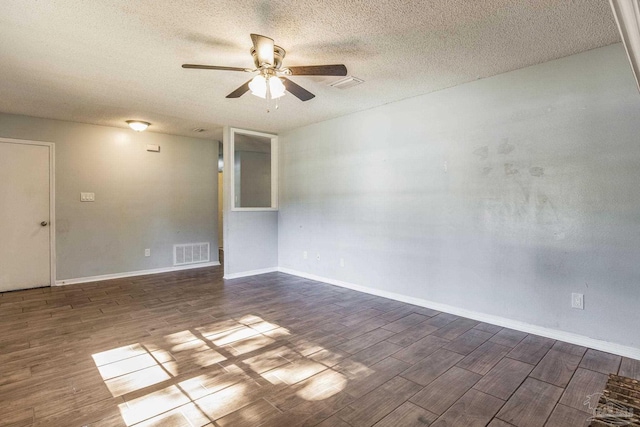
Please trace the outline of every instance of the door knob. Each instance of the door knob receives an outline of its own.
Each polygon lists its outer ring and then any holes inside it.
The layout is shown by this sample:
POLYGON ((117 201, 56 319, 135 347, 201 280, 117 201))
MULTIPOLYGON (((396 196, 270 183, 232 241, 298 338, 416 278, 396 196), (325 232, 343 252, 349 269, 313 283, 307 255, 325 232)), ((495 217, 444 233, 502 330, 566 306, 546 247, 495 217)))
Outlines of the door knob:
POLYGON ((47 221, 43 221, 39 224, 44 227, 48 225, 48 222, 47 221))

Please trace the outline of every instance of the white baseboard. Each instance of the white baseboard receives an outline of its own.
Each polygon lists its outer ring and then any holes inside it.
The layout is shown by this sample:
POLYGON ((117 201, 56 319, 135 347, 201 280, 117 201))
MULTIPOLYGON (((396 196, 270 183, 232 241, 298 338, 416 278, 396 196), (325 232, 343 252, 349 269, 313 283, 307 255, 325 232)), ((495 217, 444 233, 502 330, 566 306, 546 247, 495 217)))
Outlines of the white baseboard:
POLYGON ((128 272, 109 274, 60 280, 56 280, 55 286, 62 286, 74 284, 85 283, 107 280, 154 274, 201 268, 221 265, 217 260, 213 262, 210 262, 186 265, 176 266, 161 268, 128 272))
POLYGON ((225 274, 223 278, 227 280, 245 277, 275 272, 279 271, 278 267, 272 267, 268 268, 262 269, 240 272, 238 273, 229 274, 225 274))
POLYGON ((278 271, 289 274, 365 293, 448 313, 495 325, 541 336, 574 344, 634 359, 640 360, 640 349, 619 344, 600 340, 577 334, 530 324, 523 322, 502 317, 464 309, 457 307, 408 296, 392 292, 380 290, 324 277, 286 268, 279 267, 278 271))

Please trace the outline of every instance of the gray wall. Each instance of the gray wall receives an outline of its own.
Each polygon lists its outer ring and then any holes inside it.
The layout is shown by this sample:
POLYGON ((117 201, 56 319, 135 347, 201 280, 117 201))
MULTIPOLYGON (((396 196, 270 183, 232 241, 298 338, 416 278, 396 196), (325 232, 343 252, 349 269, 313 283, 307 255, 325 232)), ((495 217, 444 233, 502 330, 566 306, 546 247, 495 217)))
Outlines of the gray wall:
POLYGON ((211 242, 211 261, 217 261, 217 168, 218 142, 147 132, 137 133, 130 130, 13 115, 0 114, 0 136, 12 138, 38 140, 56 143, 56 244, 58 280, 167 267, 173 266, 173 245, 178 243, 211 242), (92 203, 80 203, 80 192, 94 192, 97 200, 92 203), (146 152, 146 144, 161 145, 161 153, 146 152), (151 257, 144 257, 144 248, 151 248, 151 257))
POLYGON ((236 151, 235 158, 241 163, 240 174, 240 178, 237 173, 235 178, 242 183, 240 191, 236 190, 236 198, 240 193, 240 198, 238 198, 238 204, 243 207, 267 207, 271 206, 271 157, 270 153, 266 153, 246 151, 236 151))
MULTIPOLYGON (((232 211, 230 197, 226 197, 224 201, 224 268, 225 276, 252 271, 276 268, 278 264, 278 211, 232 211)), ((234 167, 225 163, 224 184, 225 194, 231 194, 231 171, 234 167)), ((230 128, 225 126, 223 135, 224 153, 224 158, 229 160, 230 128)))
POLYGON ((623 47, 618 44, 294 130, 280 135, 281 151, 280 165, 279 266, 286 268, 573 333, 639 348, 640 335, 637 331, 640 284, 640 100, 623 47), (585 311, 570 309, 570 292, 585 293, 585 311), (301 256, 304 250, 309 251, 308 261, 301 256))

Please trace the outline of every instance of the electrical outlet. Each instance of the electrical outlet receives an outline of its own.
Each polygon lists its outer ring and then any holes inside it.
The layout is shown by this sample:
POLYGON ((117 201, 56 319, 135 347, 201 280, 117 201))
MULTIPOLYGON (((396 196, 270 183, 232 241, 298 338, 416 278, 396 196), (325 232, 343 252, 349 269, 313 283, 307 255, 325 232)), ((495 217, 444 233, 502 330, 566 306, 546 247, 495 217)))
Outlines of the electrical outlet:
POLYGON ((145 253, 145 257, 149 257, 150 255, 150 250, 151 249, 147 248, 144 253, 145 253))
POLYGON ((319 261, 320 261, 320 253, 318 252, 316 256, 316 260, 319 261))
POLYGON ((571 307, 573 308, 580 309, 584 309, 584 295, 579 293, 572 293, 571 298, 571 307))
POLYGON ((308 253, 307 251, 303 251, 303 259, 306 259, 304 260, 308 259, 308 253))
POLYGON ((80 200, 83 202, 91 202, 95 201, 95 193, 85 192, 81 192, 81 196, 80 200))
POLYGON ((345 265, 344 258, 340 258, 340 267, 344 267, 345 265))

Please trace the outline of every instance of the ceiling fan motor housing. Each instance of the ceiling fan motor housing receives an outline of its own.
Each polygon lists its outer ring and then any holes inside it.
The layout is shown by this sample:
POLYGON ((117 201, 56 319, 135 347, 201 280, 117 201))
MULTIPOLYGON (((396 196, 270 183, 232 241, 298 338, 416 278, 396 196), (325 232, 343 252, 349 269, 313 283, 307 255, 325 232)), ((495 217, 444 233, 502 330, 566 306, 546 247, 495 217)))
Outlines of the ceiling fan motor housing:
MULTIPOLYGON (((286 51, 282 47, 278 46, 274 46, 274 61, 276 63, 271 65, 273 66, 268 68, 279 69, 286 54, 286 51)), ((250 50, 252 56, 256 67, 258 69, 262 68, 258 60, 256 49, 253 46, 250 50)))

